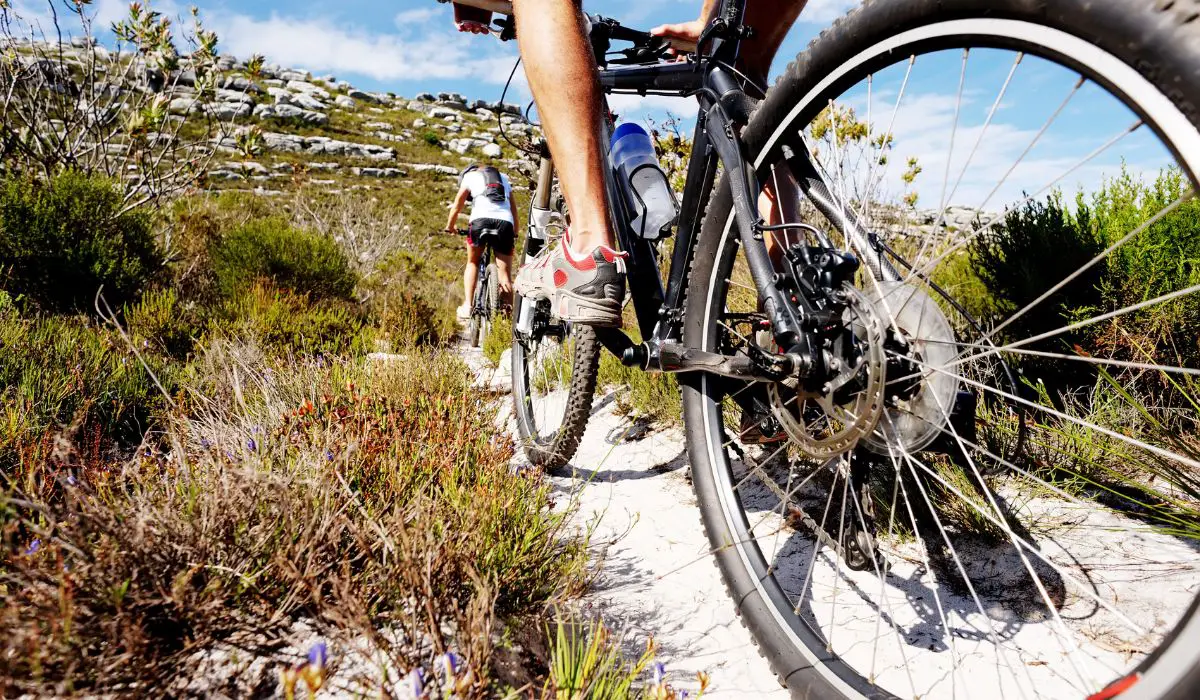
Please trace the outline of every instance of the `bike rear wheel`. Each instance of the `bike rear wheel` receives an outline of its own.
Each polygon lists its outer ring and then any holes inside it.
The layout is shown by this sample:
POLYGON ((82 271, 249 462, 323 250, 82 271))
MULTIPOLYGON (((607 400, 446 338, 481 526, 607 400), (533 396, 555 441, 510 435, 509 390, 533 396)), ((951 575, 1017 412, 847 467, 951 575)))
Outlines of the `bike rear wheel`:
MULTIPOLYGON (((798 696, 817 698, 918 697, 1186 698, 1200 694, 1200 620, 1195 599, 1200 573, 1200 451, 1196 439, 1200 354, 1193 339, 1200 316, 1200 277, 1167 263, 1190 259, 1197 247, 1195 190, 1200 164, 1200 3, 1063 0, 1050 6, 1016 0, 868 1, 813 42, 772 89, 742 135, 762 182, 793 176, 786 151, 799 133, 840 200, 889 246, 874 252, 901 271, 901 282, 884 284, 864 267, 857 291, 888 328, 885 409, 856 449, 813 460, 811 452, 841 426, 777 388, 762 390, 783 440, 763 447, 746 442, 744 398, 761 390, 704 375, 685 378, 684 405, 694 482, 706 529, 733 599, 775 671, 798 696), (933 219, 896 200, 911 192, 921 164, 895 171, 907 140, 935 174, 933 219), (1118 156, 1147 173, 1158 156, 1169 168, 1141 190, 1118 156), (973 200, 973 216, 951 225, 948 211, 961 199, 973 200), (1073 205, 1045 196, 1056 188, 1092 193, 1073 205), (1048 141, 1077 147, 1072 157, 1037 150, 1048 141), (1091 139, 1110 118, 1128 118, 1115 132, 1091 139), (1017 264, 1043 263, 1042 273, 1020 277, 1017 264)), ((684 342, 714 353, 763 346, 758 299, 741 253, 728 183, 720 183, 693 256, 684 342)), ((800 201, 795 208, 840 249, 839 227, 800 201)), ((781 245, 824 243, 797 227, 781 245)))

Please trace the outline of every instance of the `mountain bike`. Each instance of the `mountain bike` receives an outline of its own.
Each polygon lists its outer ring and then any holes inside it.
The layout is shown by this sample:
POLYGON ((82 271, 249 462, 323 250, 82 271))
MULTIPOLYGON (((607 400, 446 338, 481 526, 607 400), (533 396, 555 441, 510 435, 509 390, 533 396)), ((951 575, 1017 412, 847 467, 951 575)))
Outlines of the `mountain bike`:
MULTIPOLYGON (((552 468, 569 463, 587 424, 603 347, 634 367, 678 376, 691 472, 702 520, 733 602, 776 673, 797 698, 1183 698, 1200 696, 1200 446, 1198 442, 1200 209, 1194 196, 1200 165, 1200 3, 1129 0, 868 0, 821 34, 764 94, 736 70, 745 0, 724 0, 690 58, 679 62, 662 41, 598 16, 587 22, 607 94, 691 96, 699 106, 676 230, 668 243, 650 242, 629 229, 629 194, 614 172, 606 172, 611 218, 627 263, 633 322, 641 338, 561 322, 546 302, 515 301, 513 388, 521 444, 532 461, 552 468), (935 209, 920 211, 918 197, 935 198, 935 209), (664 283, 659 254, 671 259, 664 283)), ((553 161, 544 149, 525 249, 526 260, 557 241, 570 213, 552 206, 553 161)), ((471 0, 467 4, 504 12, 505 3, 471 0)))
MULTIPOLYGON (((466 338, 471 347, 480 347, 491 331, 492 324, 501 308, 501 303, 498 276, 492 257, 492 248, 488 243, 489 237, 496 237, 496 231, 486 229, 481 231, 479 243, 484 247, 478 266, 478 275, 468 325, 466 338)), ((466 236, 469 232, 464 229, 456 229, 456 233, 461 236, 466 236)))

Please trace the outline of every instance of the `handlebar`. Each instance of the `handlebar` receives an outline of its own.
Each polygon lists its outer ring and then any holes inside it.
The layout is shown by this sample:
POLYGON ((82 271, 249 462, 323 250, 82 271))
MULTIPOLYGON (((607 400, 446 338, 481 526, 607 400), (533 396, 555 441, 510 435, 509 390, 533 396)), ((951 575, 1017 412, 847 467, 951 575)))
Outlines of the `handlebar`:
MULTIPOLYGON (((683 53, 694 53, 697 47, 695 42, 690 42, 673 39, 665 39, 658 37, 652 37, 649 33, 625 27, 616 22, 608 21, 610 36, 613 40, 631 42, 638 45, 644 45, 656 41, 665 41, 671 48, 683 53)), ((458 4, 509 16, 513 14, 512 4, 510 0, 453 0, 458 4)), ((451 2, 452 0, 439 0, 439 2, 451 2)))

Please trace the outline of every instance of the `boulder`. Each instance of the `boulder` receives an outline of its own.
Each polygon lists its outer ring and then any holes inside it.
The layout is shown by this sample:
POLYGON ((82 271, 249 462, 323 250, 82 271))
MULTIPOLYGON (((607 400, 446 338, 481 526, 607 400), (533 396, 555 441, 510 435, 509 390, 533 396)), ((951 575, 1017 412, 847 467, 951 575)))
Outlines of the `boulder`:
POLYGON ((293 104, 293 93, 283 88, 277 87, 268 87, 267 90, 269 95, 274 99, 276 104, 293 104))
POLYGON ((294 93, 291 98, 292 104, 305 109, 315 111, 323 111, 328 109, 328 105, 320 100, 316 96, 300 92, 302 93, 294 93))
POLYGON ((496 117, 496 113, 488 109, 484 108, 479 108, 474 111, 475 115, 483 119, 488 120, 494 120, 496 117))
POLYGON ((406 175, 405 171, 397 168, 351 167, 351 173, 356 176, 364 177, 387 178, 394 178, 406 175))
POLYGON ((277 116, 275 106, 261 103, 253 107, 252 116, 257 119, 265 119, 277 116))
POLYGON ((183 70, 171 74, 167 79, 167 84, 194 86, 196 82, 197 78, 194 70, 183 70))
POLYGON ((205 105, 205 111, 214 118, 221 120, 226 120, 246 118, 251 116, 253 112, 253 108, 252 104, 241 102, 219 102, 205 105))
POLYGON ((383 104, 387 102, 386 98, 384 99, 380 99, 377 94, 371 93, 356 89, 352 89, 347 92, 349 97, 364 101, 379 104, 383 104))
POLYGON ((298 153, 303 151, 305 146, 304 138, 297 135, 268 132, 263 132, 262 138, 265 147, 269 150, 298 153))
POLYGON ((168 105, 168 112, 172 114, 184 115, 197 114, 203 111, 203 104, 193 97, 179 97, 171 100, 168 105))
POLYGON ((357 102, 348 96, 344 95, 339 95, 334 99, 334 104, 339 108, 351 110, 357 108, 357 102))
POLYGON ((409 101, 403 106, 409 110, 424 113, 430 109, 430 105, 427 103, 413 100, 415 101, 409 101))
POLYGON ((457 112, 455 110, 440 106, 429 109, 427 114, 432 118, 440 118, 445 119, 448 121, 457 121, 459 117, 457 112))
POLYGON ((442 102, 452 102, 465 103, 466 98, 462 95, 458 93, 446 92, 442 92, 438 94, 437 99, 442 102))
POLYGON ((285 81, 307 81, 311 79, 311 73, 292 70, 282 70, 278 72, 278 78, 285 81))
POLYGON ((299 80, 289 80, 286 85, 288 89, 298 93, 304 93, 323 100, 330 100, 330 93, 325 89, 310 82, 299 80))
POLYGON ((217 180, 241 181, 246 178, 241 174, 227 170, 216 169, 207 172, 208 179, 217 180))
POLYGON ((492 143, 488 143, 481 148, 481 153, 485 156, 491 158, 499 158, 502 154, 502 150, 499 145, 492 143))
POLYGON ((408 168, 416 172, 434 172, 445 175, 457 177, 460 171, 452 167, 440 164, 425 164, 403 164, 408 168))
POLYGON ((354 90, 354 86, 346 81, 340 81, 335 84, 335 89, 342 92, 346 92, 354 90))
POLYGON ((413 121, 412 126, 415 128, 422 128, 426 126, 426 123, 424 119, 418 118, 413 121))
POLYGON ((217 100, 224 102, 241 102, 253 106, 255 103, 255 99, 245 92, 237 90, 220 88, 215 91, 217 100))
POLYGON ((432 102, 436 100, 435 96, 431 93, 426 92, 422 92, 417 94, 415 98, 416 100, 424 102, 432 102))
MULTIPOLYGON (((244 76, 224 76, 219 83, 222 88, 248 93, 261 94, 264 90, 244 76)), ((275 83, 280 81, 271 81, 275 83)))
POLYGON ((394 128, 392 124, 385 122, 368 122, 364 124, 364 128, 387 131, 392 131, 394 128))
POLYGON ((341 166, 335 162, 314 161, 306 163, 306 168, 311 171, 322 171, 326 172, 339 170, 341 166))
POLYGON ((276 79, 265 79, 261 81, 265 85, 269 87, 276 87, 281 88, 285 86, 284 81, 276 79))
POLYGON ((328 123, 329 119, 328 115, 320 112, 303 109, 294 105, 282 104, 277 104, 275 107, 275 116, 287 119, 297 119, 306 123, 316 125, 324 125, 328 123))

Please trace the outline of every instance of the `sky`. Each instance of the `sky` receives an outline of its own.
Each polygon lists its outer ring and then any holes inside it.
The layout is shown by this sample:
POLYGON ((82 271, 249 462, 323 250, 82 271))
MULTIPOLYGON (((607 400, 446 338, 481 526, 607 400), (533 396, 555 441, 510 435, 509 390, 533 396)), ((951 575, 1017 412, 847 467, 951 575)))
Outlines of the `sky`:
MULTIPOLYGON (((923 206, 931 207, 945 201, 994 211, 1053 182, 1064 190, 1091 189, 1125 164, 1135 172, 1153 173, 1168 160, 1155 137, 1144 128, 1062 178, 1080 159, 1114 138, 1135 121, 1133 114, 1091 83, 1078 92, 1032 150, 1021 156, 1073 87, 1078 75, 1038 59, 1024 59, 1008 80, 1015 53, 977 49, 964 67, 961 50, 920 58, 910 74, 900 107, 895 107, 906 72, 903 62, 874 77, 869 101, 864 83, 851 90, 840 100, 882 130, 891 125, 896 147, 887 167, 856 170, 849 178, 882 177, 894 191, 903 187, 898 178, 909 155, 919 158, 923 171, 915 183, 923 206), (1020 159, 1020 164, 1005 178, 1006 172, 1020 159)), ((517 56, 515 42, 460 33, 452 25, 450 5, 430 0, 338 0, 194 0, 207 26, 220 36, 219 50, 244 58, 255 53, 265 54, 268 61, 346 80, 361 88, 413 96, 419 92, 459 92, 471 99, 498 100, 517 56)), ((585 3, 585 9, 639 28, 694 18, 700 4, 691 0, 601 0, 585 3)), ((855 5, 859 0, 812 0, 780 50, 772 78, 825 27, 855 5)), ((695 103, 681 98, 613 96, 610 106, 626 119, 662 121, 669 113, 693 123, 695 103)), ((108 26, 128 9, 125 0, 92 0, 98 26, 108 26)), ((191 5, 175 0, 152 0, 153 8, 175 16, 191 5)), ((507 101, 524 103, 530 97, 520 72, 507 101)), ((34 17, 47 0, 17 0, 34 17)))

